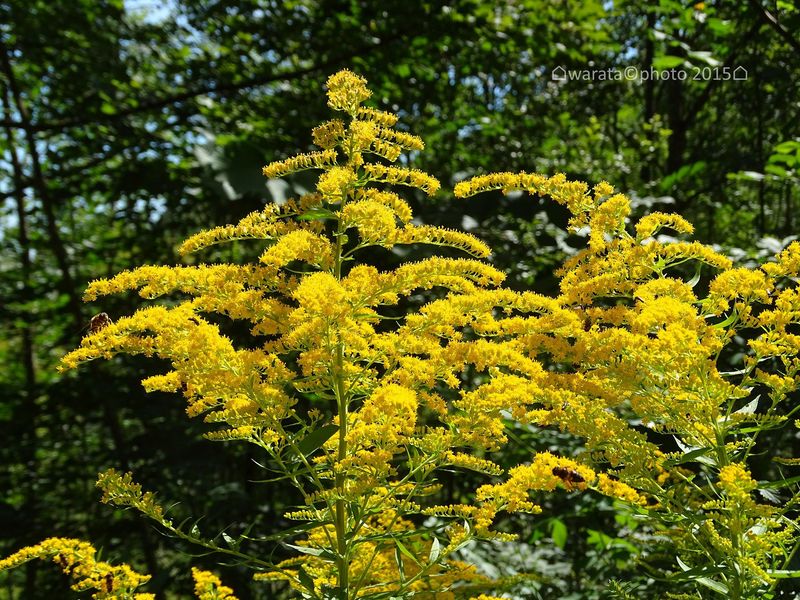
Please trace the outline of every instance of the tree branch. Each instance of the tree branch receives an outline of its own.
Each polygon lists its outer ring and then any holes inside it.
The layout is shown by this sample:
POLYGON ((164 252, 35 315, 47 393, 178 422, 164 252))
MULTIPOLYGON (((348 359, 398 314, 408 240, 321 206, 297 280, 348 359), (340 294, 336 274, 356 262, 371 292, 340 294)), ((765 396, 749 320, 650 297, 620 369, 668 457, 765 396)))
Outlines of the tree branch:
POLYGON ((799 55, 800 53, 800 42, 792 36, 790 32, 783 27, 775 16, 762 6, 758 0, 750 0, 749 2, 751 6, 757 10, 761 19, 777 32, 799 55))
POLYGON ((212 82, 206 85, 158 99, 140 102, 134 107, 129 107, 110 114, 104 113, 63 119, 55 121, 39 123, 6 119, 0 121, 0 127, 11 127, 33 132, 42 131, 58 130, 110 121, 116 121, 131 115, 153 111, 174 104, 208 94, 227 94, 250 88, 263 86, 271 83, 296 79, 312 73, 338 65, 349 59, 384 45, 390 44, 402 38, 406 32, 399 32, 393 35, 388 36, 369 46, 364 46, 317 64, 282 73, 266 74, 236 83, 231 82, 223 83, 212 82))
MULTIPOLYGON (((60 234, 53 202, 41 166, 39 150, 37 146, 34 132, 29 127, 29 114, 16 78, 11 61, 10 52, 4 41, 0 37, 0 69, 5 76, 13 103, 18 113, 25 132, 25 140, 32 169, 32 183, 38 194, 45 217, 47 232, 50 238, 50 245, 61 273, 61 286, 68 299, 68 305, 77 331, 83 326, 81 302, 76 290, 67 251, 60 234)), ((17 186, 23 183, 19 180, 17 186)), ((10 127, 5 128, 11 132, 10 127)))
MULTIPOLYGON (((702 107, 707 103, 710 98, 712 93, 719 85, 723 81, 722 79, 712 78, 705 86, 702 91, 692 104, 691 108, 685 117, 687 126, 693 123, 702 107)), ((758 23, 754 23, 738 42, 722 64, 722 67, 731 67, 738 56, 740 51, 744 46, 758 30, 762 26, 758 23)))

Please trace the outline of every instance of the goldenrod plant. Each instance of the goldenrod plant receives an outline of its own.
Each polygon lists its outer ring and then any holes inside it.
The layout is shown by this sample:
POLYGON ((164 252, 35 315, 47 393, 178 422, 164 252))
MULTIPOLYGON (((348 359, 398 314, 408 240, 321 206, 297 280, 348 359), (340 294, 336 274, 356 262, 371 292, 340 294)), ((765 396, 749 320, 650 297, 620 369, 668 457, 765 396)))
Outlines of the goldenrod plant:
MULTIPOLYGON (((560 296, 553 302, 574 317, 564 322, 525 317, 523 307, 515 306, 520 315, 487 322, 477 329, 481 335, 512 336, 527 359, 549 365, 549 371, 524 381, 512 374, 499 375, 492 384, 499 396, 511 390, 526 401, 509 408, 516 421, 557 428, 584 439, 587 460, 604 471, 597 474, 597 484, 638 507, 638 516, 671 542, 674 581, 694 584, 694 594, 673 594, 677 598, 721 597, 733 599, 771 597, 779 579, 800 576, 800 572, 787 569, 797 547, 798 478, 784 473, 799 461, 772 448, 769 467, 760 471, 773 477, 755 481, 750 466, 770 448, 758 443, 790 423, 798 409, 797 398, 800 340, 800 244, 793 242, 772 261, 754 269, 734 268, 730 260, 698 242, 663 238, 663 228, 688 237, 694 228, 676 214, 650 213, 628 228, 630 201, 603 182, 589 192, 587 184, 533 174, 497 173, 474 178, 456 185, 455 196, 466 197, 489 190, 520 191, 552 198, 570 210, 572 229, 589 231, 589 246, 564 264, 560 272, 560 296)), ((508 497, 511 485, 517 498, 524 498, 526 490, 552 488, 554 474, 565 478, 564 472, 547 471, 554 458, 546 453, 534 457, 532 466, 513 469, 509 480, 490 493, 508 497)), ((575 468, 573 479, 592 481, 596 474, 575 468)))
MULTIPOLYGON (((104 472, 97 481, 107 503, 138 509, 174 536, 231 557, 254 570, 256 580, 285 582, 305 598, 470 598, 495 585, 472 566, 453 559, 454 553, 475 538, 513 538, 489 529, 499 504, 490 497, 464 508, 435 506, 437 471, 467 469, 496 478, 503 470, 487 456, 505 442, 499 401, 483 401, 490 388, 465 389, 467 365, 479 372, 500 371, 526 378, 536 377, 543 367, 523 355, 515 341, 472 336, 471 317, 487 292, 502 283, 504 274, 483 261, 490 249, 471 234, 413 223, 411 207, 392 187, 408 186, 433 197, 440 182, 422 171, 394 165, 403 150, 419 152, 425 146, 418 136, 395 129, 396 115, 362 105, 371 96, 364 79, 346 70, 328 79, 328 105, 344 115, 314 128, 313 141, 321 150, 267 165, 262 171, 269 179, 307 169, 321 170, 315 192, 246 216, 238 223, 201 232, 182 243, 181 253, 199 252, 216 244, 245 239, 264 248, 257 264, 219 264, 175 267, 147 266, 90 284, 84 298, 91 301, 108 294, 136 290, 148 300, 180 292, 190 299, 148 307, 113 322, 105 318, 63 361, 63 369, 122 353, 164 357, 172 369, 142 382, 147 391, 181 391, 186 398, 188 416, 201 416, 215 428, 205 435, 211 440, 248 442, 260 448, 277 484, 292 483, 304 502, 285 515, 300 525, 272 537, 296 555, 273 564, 268 557, 246 555, 238 538, 220 546, 215 535, 204 537, 198 528, 176 525, 151 492, 144 492, 129 473, 104 472), (361 258, 410 243, 452 247, 469 258, 432 257, 382 273, 361 258), (436 307, 398 319, 393 307, 412 294, 436 287, 463 303, 444 312, 436 307), (208 317, 213 314, 248 323, 256 343, 238 349, 208 317)), ((4 563, 10 566, 42 554, 23 550, 4 563)), ((131 586, 112 588, 119 597, 128 597, 131 586)), ((551 303, 531 295, 526 301, 551 303)))
MULTIPOLYGON (((514 531, 502 531, 502 513, 541 513, 535 494, 556 490, 597 492, 629 505, 674 542, 677 570, 693 583, 731 598, 750 598, 772 587, 793 549, 795 524, 788 518, 797 500, 786 481, 755 482, 748 465, 761 432, 785 425, 794 409, 785 402, 797 385, 797 338, 792 329, 800 316, 800 298, 793 283, 800 267, 800 245, 792 245, 773 262, 755 270, 734 269, 726 258, 697 242, 662 242, 653 237, 665 226, 687 235, 692 227, 678 215, 649 214, 628 233, 629 201, 603 182, 592 190, 561 175, 498 174, 477 177, 456 186, 457 197, 494 189, 521 190, 552 197, 573 212, 572 226, 590 230, 589 248, 564 264, 559 297, 502 289, 503 274, 486 262, 490 249, 473 235, 413 222, 411 206, 394 190, 403 185, 435 196, 439 181, 398 161, 404 151, 421 152, 423 140, 396 128, 397 115, 365 106, 370 94, 364 79, 346 70, 328 78, 328 105, 342 115, 313 129, 313 141, 321 150, 266 165, 263 172, 269 179, 305 170, 321 170, 314 192, 250 214, 238 223, 200 232, 182 243, 183 255, 238 240, 261 250, 258 263, 143 267, 89 284, 85 300, 131 290, 163 302, 94 328, 63 361, 63 369, 122 353, 161 357, 170 363, 169 371, 142 381, 148 391, 181 392, 190 417, 203 416, 209 440, 253 444, 276 485, 292 484, 302 502, 284 515, 298 526, 266 536, 292 554, 279 560, 249 551, 249 535, 223 537, 180 523, 128 474, 107 470, 98 479, 104 502, 139 510, 170 534, 252 569, 256 580, 286 585, 298 597, 321 600, 413 598, 492 600, 516 581, 494 581, 457 557, 460 549, 477 540, 514 541, 514 531), (508 422, 559 428, 584 439, 586 452, 576 457, 544 452, 506 472, 493 459, 506 443, 508 422), (435 256, 382 272, 369 263, 370 255, 412 244, 444 246, 466 257, 435 256), (486 479, 463 504, 442 504, 437 478, 441 471, 470 471, 486 479), (719 271, 704 296, 680 276, 691 262, 719 271), (219 329, 223 320, 247 323, 253 342, 239 348, 219 329), (720 354, 749 339, 740 370, 719 372, 720 354), (776 499, 784 483, 790 498, 785 504, 759 500, 754 490, 770 486, 776 499), (417 311, 406 310, 408 297, 428 289, 437 296, 417 311)), ((95 561, 93 549, 82 541, 51 539, 0 561, 0 570, 34 559, 51 557, 97 598, 149 598, 136 590, 148 577, 95 561)), ((193 571, 199 598, 235 598, 213 573, 193 571)))

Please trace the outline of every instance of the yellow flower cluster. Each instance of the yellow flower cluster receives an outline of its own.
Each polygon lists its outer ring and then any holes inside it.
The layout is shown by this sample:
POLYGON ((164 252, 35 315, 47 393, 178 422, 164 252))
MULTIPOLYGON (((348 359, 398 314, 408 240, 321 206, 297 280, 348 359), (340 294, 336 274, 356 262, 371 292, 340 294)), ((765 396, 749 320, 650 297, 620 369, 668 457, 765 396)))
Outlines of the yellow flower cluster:
POLYGON ((366 121, 354 120, 350 125, 348 132, 349 134, 349 142, 351 149, 351 153, 360 152, 368 148, 377 138, 379 128, 372 122, 366 121))
POLYGON ((316 145, 326 150, 334 148, 343 138, 345 134, 345 127, 343 122, 337 118, 326 122, 314 128, 312 132, 312 139, 316 145))
POLYGON ((261 211, 252 213, 241 220, 238 224, 222 226, 199 232, 184 241, 178 250, 180 254, 184 255, 204 249, 212 245, 232 241, 250 239, 272 240, 285 234, 298 229, 307 229, 313 231, 320 231, 321 225, 316 222, 300 222, 284 220, 304 210, 315 208, 322 198, 317 194, 309 194, 300 199, 299 204, 293 201, 288 202, 282 206, 276 205, 268 205, 261 211))
POLYGON ((391 468, 391 462, 395 455, 403 451, 408 441, 414 434, 417 420, 418 402, 414 391, 395 384, 390 384, 384 387, 376 389, 365 401, 359 411, 351 413, 346 442, 351 449, 349 457, 339 461, 339 468, 349 468, 352 480, 386 477, 391 468))
POLYGON ((370 151, 390 162, 396 162, 402 153, 402 149, 400 146, 377 139, 373 139, 369 147, 370 151))
POLYGON ((419 137, 415 135, 400 131, 396 131, 388 128, 379 128, 376 135, 386 141, 408 150, 413 150, 422 151, 425 146, 423 140, 419 137))
POLYGON ((787 277, 796 277, 800 272, 800 243, 794 241, 788 247, 778 254, 774 263, 768 263, 762 266, 762 269, 769 275, 774 278, 787 277))
POLYGON ((326 84, 328 89, 328 105, 335 110, 347 112, 352 115, 357 112, 360 104, 371 96, 371 92, 367 87, 367 81, 362 77, 357 75, 350 71, 345 69, 329 77, 326 84))
POLYGON ((389 167, 377 164, 368 164, 364 166, 364 170, 369 180, 377 182, 382 182, 410 186, 420 189, 430 196, 434 196, 440 187, 439 181, 420 170, 397 167, 389 167))
POLYGON ((601 199, 613 193, 612 187, 605 183, 596 186, 594 196, 588 195, 588 186, 582 182, 568 181, 565 175, 560 173, 550 177, 538 174, 502 172, 480 176, 458 183, 454 189, 455 197, 466 198, 489 190, 501 190, 505 193, 521 190, 534 194, 551 197, 559 203, 567 207, 574 216, 570 223, 575 228, 588 224, 586 214, 599 204, 601 199))
POLYGON ((405 200, 393 192, 383 192, 375 189, 367 188, 361 188, 354 194, 353 199, 357 202, 367 200, 381 204, 390 208, 399 221, 404 225, 411 221, 412 214, 411 208, 405 200))
POLYGON ((328 202, 340 202, 353 188, 357 178, 356 174, 351 168, 345 167, 334 167, 324 172, 319 178, 317 185, 317 189, 328 202))
POLYGON ((421 243, 433 245, 447 246, 456 248, 478 258, 486 258, 491 254, 491 250, 487 244, 475 236, 470 234, 445 228, 427 225, 408 225, 401 229, 396 229, 393 236, 387 238, 387 241, 393 244, 408 244, 421 243))
POLYGON ((719 485, 721 489, 728 496, 734 499, 740 504, 745 504, 751 502, 750 493, 757 487, 757 483, 752 479, 747 469, 741 463, 734 463, 721 468, 719 474, 719 485))
POLYGON ((357 116, 360 119, 374 122, 380 126, 386 128, 394 126, 397 122, 398 118, 395 114, 368 107, 362 107, 358 107, 357 116))
POLYGON ((303 261, 315 266, 323 268, 330 267, 333 260, 333 252, 331 242, 322 236, 307 230, 297 230, 280 237, 277 242, 266 250, 259 258, 260 262, 271 267, 271 271, 273 278, 279 270, 294 261, 303 261))
POLYGON ((312 169, 317 169, 335 165, 337 158, 336 150, 328 149, 320 152, 316 152, 298 155, 294 157, 280 161, 273 162, 263 168, 262 173, 265 177, 270 178, 281 177, 301 170, 312 169))
POLYGON ((8 570, 35 559, 51 558, 59 567, 75 581, 71 588, 77 592, 92 591, 92 599, 153 600, 154 595, 134 591, 149 580, 151 576, 138 574, 127 565, 114 566, 106 562, 96 561, 96 549, 89 544, 79 540, 64 538, 49 538, 33 546, 26 547, 0 561, 0 571, 8 570))
POLYGON ((211 572, 202 570, 196 568, 192 568, 192 574, 195 584, 195 594, 199 600, 238 600, 230 587, 223 586, 219 578, 211 572))
POLYGON ((135 508, 144 514, 160 523, 170 523, 165 518, 163 508, 156 503, 154 494, 150 492, 143 492, 141 486, 133 481, 131 472, 121 475, 112 468, 98 475, 97 487, 103 490, 102 502, 113 504, 117 506, 125 506, 135 508))
MULTIPOLYGON (((273 163, 264 170, 271 177, 310 167, 322 170, 314 193, 249 215, 238 223, 195 234, 180 247, 183 254, 226 242, 248 240, 264 244, 258 264, 144 267, 90 284, 86 299, 133 289, 149 300, 177 293, 184 296, 168 306, 150 306, 91 333, 62 361, 65 368, 123 353, 162 357, 172 369, 143 381, 146 390, 180 391, 187 399, 187 413, 217 427, 204 436, 222 442, 242 441, 257 445, 272 459, 269 465, 299 487, 306 503, 286 516, 318 525, 295 543, 326 554, 306 553, 262 574, 308 591, 298 567, 312 579, 316 590, 349 582, 354 597, 382 592, 432 594, 439 598, 454 597, 449 590, 456 582, 489 581, 450 557, 480 530, 488 534, 493 514, 486 506, 467 516, 476 522, 471 529, 457 523, 435 540, 424 529, 412 535, 409 515, 422 513, 424 499, 436 493, 436 469, 465 469, 496 477, 503 472, 484 451, 496 448, 509 398, 488 400, 463 393, 461 373, 467 365, 485 373, 500 367, 535 377, 544 370, 513 341, 474 338, 475 330, 496 333, 490 321, 476 322, 482 311, 491 310, 492 300, 468 301, 471 295, 490 291, 502 282, 504 273, 478 260, 435 256, 383 272, 355 261, 366 247, 421 243, 448 247, 479 258, 489 256, 489 247, 471 234, 413 223, 409 203, 387 187, 396 184, 417 188, 432 196, 440 183, 420 170, 364 162, 362 154, 379 152, 395 159, 399 150, 423 150, 422 139, 394 129, 396 116, 359 105, 369 96, 360 78, 347 71, 329 79, 329 104, 348 113, 349 119, 330 121, 313 130, 313 139, 324 150, 273 163), (418 290, 439 288, 454 305, 400 319, 386 317, 418 290), (242 348, 226 337, 209 313, 248 323, 257 341, 242 348), (397 552, 386 544, 402 531, 403 557, 398 565, 397 552), (298 479, 297 464, 310 470, 298 479), (448 405, 444 396, 461 398, 448 405)), ((129 475, 108 471, 99 477, 105 501, 140 510, 176 534, 151 492, 144 492, 129 475)), ((211 573, 195 572, 200 597, 228 597, 211 573)))
MULTIPOLYGON (((751 493, 757 486, 745 466, 757 431, 784 425, 780 406, 800 385, 800 338, 795 332, 800 322, 800 296, 796 283, 800 262, 800 244, 795 242, 760 269, 734 268, 730 260, 699 242, 653 239, 663 227, 687 236, 694 228, 680 216, 654 212, 634 223, 635 237, 627 232, 630 202, 605 182, 591 190, 581 182, 568 182, 563 176, 499 173, 475 177, 456 186, 456 195, 463 197, 489 190, 522 190, 551 197, 572 212, 571 227, 589 227, 589 247, 566 261, 559 272, 561 293, 553 306, 536 305, 526 308, 495 291, 482 292, 485 301, 469 312, 467 302, 445 300, 422 309, 448 315, 455 326, 470 321, 477 332, 510 335, 525 358, 550 360, 558 368, 544 373, 495 373, 492 381, 465 395, 464 413, 498 438, 503 432, 492 411, 542 426, 554 426, 584 439, 589 456, 612 467, 606 472, 580 470, 580 463, 539 455, 529 467, 513 467, 506 482, 480 488, 479 497, 491 521, 495 510, 536 510, 528 490, 549 490, 559 484, 571 490, 587 487, 634 505, 655 507, 648 515, 656 522, 662 513, 678 552, 690 557, 695 569, 714 568, 723 561, 733 573, 742 574, 735 585, 753 595, 769 578, 767 569, 785 559, 796 535, 774 506, 759 504, 751 493), (630 423, 677 439, 681 451, 661 449, 630 423), (699 294, 695 282, 681 277, 704 266, 713 270, 706 295, 699 294), (748 350, 738 371, 723 370, 720 357, 739 351, 743 340, 748 350), (698 482, 707 481, 718 494, 711 494, 698 482), (758 402, 759 394, 769 394, 770 402, 758 402)), ((476 510, 441 507, 435 514, 476 516, 476 510)), ((445 336, 458 335, 454 325, 436 330, 445 336)))
POLYGON ((693 225, 679 215, 659 212, 653 212, 641 218, 637 223, 635 228, 637 240, 643 240, 656 234, 664 227, 668 227, 681 234, 691 234, 695 231, 693 225))

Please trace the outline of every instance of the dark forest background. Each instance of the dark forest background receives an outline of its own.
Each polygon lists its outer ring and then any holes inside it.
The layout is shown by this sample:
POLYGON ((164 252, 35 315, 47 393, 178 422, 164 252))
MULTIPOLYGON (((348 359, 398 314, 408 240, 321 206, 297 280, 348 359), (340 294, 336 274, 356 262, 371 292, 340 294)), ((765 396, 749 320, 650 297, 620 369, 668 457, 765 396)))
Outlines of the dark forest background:
MULTIPOLYGON (((276 528, 286 499, 283 488, 252 483, 262 477, 251 450, 201 440, 203 425, 188 420, 178 395, 145 394, 137 382, 160 365, 122 358, 61 377, 54 369, 62 353, 78 344, 93 314, 105 311, 113 318, 134 311, 141 299, 121 296, 84 306, 80 296, 87 281, 146 263, 176 264, 178 241, 201 228, 231 222, 271 201, 307 190, 314 182, 304 176, 266 183, 259 171, 263 164, 311 148, 310 129, 329 116, 322 89, 327 76, 345 66, 365 76, 374 92, 373 106, 400 112, 401 122, 428 144, 413 164, 439 177, 444 187, 435 199, 411 198, 420 221, 470 229, 495 247, 494 263, 510 272, 509 285, 548 291, 555 285, 551 269, 583 243, 565 231, 565 215, 552 205, 523 196, 453 201, 452 183, 486 171, 562 172, 592 184, 605 179, 633 198, 638 211, 678 211, 697 225, 697 239, 718 245, 742 264, 771 255, 797 236, 800 202, 800 4, 792 0, 731 2, 512 0, 396 1, 136 0, 0 0, 0 523, 0 555, 50 536, 90 539, 110 559, 128 561, 155 576, 148 590, 167 598, 188 596, 188 564, 217 565, 214 557, 189 557, 179 542, 165 538, 136 515, 99 504, 95 475, 108 467, 134 471, 138 481, 187 513, 202 515, 208 532, 255 522, 261 533, 276 528), (552 81, 552 70, 567 69, 684 69, 686 81, 552 81)), ((523 533, 525 553, 489 546, 470 557, 487 568, 535 572, 540 597, 585 598, 656 597, 660 586, 637 567, 634 525, 603 500, 561 494, 545 500, 545 514, 513 524, 523 533)), ((67 581, 53 565, 40 563, 0 576, 0 599, 70 598, 67 581)), ((558 433, 518 430, 504 460, 519 463, 535 448, 578 446, 558 433)), ((215 566, 242 599, 278 597, 279 590, 252 585, 246 572, 215 566)), ((452 498, 470 488, 461 480, 445 486, 452 498)), ((237 260, 235 247, 218 257, 237 260)))

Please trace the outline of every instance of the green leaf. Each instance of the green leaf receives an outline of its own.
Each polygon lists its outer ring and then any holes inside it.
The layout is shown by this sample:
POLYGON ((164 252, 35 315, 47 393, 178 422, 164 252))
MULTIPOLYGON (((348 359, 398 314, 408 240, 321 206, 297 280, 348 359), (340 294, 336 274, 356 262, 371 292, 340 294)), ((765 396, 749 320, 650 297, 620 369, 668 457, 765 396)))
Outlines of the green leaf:
POLYGON ((653 67, 657 70, 668 70, 682 65, 685 61, 685 58, 671 55, 666 55, 664 56, 656 57, 653 61, 653 67))
POLYGON ((707 455, 711 452, 711 448, 705 447, 703 448, 697 448, 687 451, 681 456, 679 458, 671 459, 664 462, 669 465, 673 466, 690 462, 698 462, 709 466, 713 466, 717 463, 710 457, 707 455))
POLYGON ((709 28, 714 34, 722 36, 726 35, 731 30, 731 26, 730 21, 713 17, 706 20, 706 22, 709 28))
POLYGON ((553 543, 559 548, 564 550, 567 540, 568 531, 565 523, 559 519, 555 518, 551 520, 550 530, 553 543))
POLYGON ((778 177, 784 178, 788 176, 788 171, 780 166, 772 164, 767 164, 764 168, 765 172, 778 177))
POLYGON ((765 500, 773 504, 779 505, 782 503, 781 496, 777 493, 769 489, 763 489, 759 488, 757 491, 765 500))
POLYGON ((439 557, 441 551, 440 544, 437 538, 435 536, 432 542, 430 551, 428 559, 428 564, 432 564, 436 562, 439 557))
POLYGON ((753 414, 756 412, 760 398, 760 394, 751 401, 735 412, 734 414, 753 414))
POLYGON ((722 321, 718 323, 713 324, 712 327, 722 329, 730 325, 735 322, 738 317, 738 313, 734 310, 727 318, 722 321))
POLYGON ((405 546, 400 540, 395 538, 394 541, 399 551, 408 558, 414 562, 417 566, 422 567, 422 566, 417 559, 405 546))
POLYGON ((283 545, 294 550, 303 554, 319 557, 326 558, 330 560, 334 560, 335 556, 328 550, 320 548, 316 548, 296 545, 285 543, 283 545))
POLYGON ((797 162, 797 158, 792 154, 776 153, 771 155, 768 159, 768 164, 781 163, 785 164, 786 166, 790 168, 794 167, 797 162))
POLYGON ((400 549, 396 546, 394 551, 395 553, 395 559, 398 566, 399 578, 402 585, 405 581, 405 570, 404 563, 400 549))
POLYGON ((336 214, 332 211, 326 209, 320 208, 317 208, 308 210, 297 217, 300 220, 324 220, 330 218, 336 218, 336 214))
POLYGON ((297 450, 305 456, 309 455, 319 448, 339 430, 338 426, 333 424, 329 424, 313 431, 297 444, 297 450))
POLYGON ((775 146, 774 151, 779 154, 785 154, 793 152, 800 148, 800 142, 792 140, 781 142, 775 146))
POLYGON ((703 262, 698 262, 696 267, 694 276, 687 283, 692 289, 699 283, 701 276, 702 266, 703 262))
POLYGON ((713 580, 709 578, 705 577, 700 577, 693 580, 696 581, 695 582, 724 596, 729 598, 729 590, 727 586, 721 582, 713 580))
POLYGON ((796 483, 800 483, 800 476, 796 476, 790 478, 782 479, 775 481, 768 481, 759 482, 759 490, 768 489, 779 489, 789 487, 796 483))
POLYGON ((313 579, 307 573, 301 565, 298 571, 298 579, 300 583, 303 587, 311 592, 316 598, 314 583, 313 579))
POLYGON ((712 56, 711 52, 707 51, 692 51, 688 52, 689 59, 690 58, 697 62, 702 62, 710 66, 715 67, 721 65, 720 61, 712 56))
POLYGON ((767 570, 767 573, 772 577, 777 579, 796 578, 800 577, 800 570, 767 570))
POLYGON ((759 172, 751 171, 740 171, 739 174, 740 178, 750 180, 756 181, 760 181, 764 179, 764 174, 759 172))
POLYGON ((222 536, 223 539, 230 548, 237 550, 239 545, 239 541, 235 539, 223 531, 222 536))
POLYGON ((716 461, 710 447, 697 447, 686 445, 678 436, 673 436, 673 438, 680 449, 684 454, 675 460, 674 464, 679 464, 689 462, 698 462, 710 466, 716 466, 716 461))
POLYGON ((683 572, 674 579, 689 580, 723 595, 729 597, 729 591, 726 585, 721 582, 711 579, 706 575, 720 573, 724 570, 720 567, 716 568, 701 567, 697 568, 691 568, 682 561, 680 557, 676 556, 676 560, 683 572))

